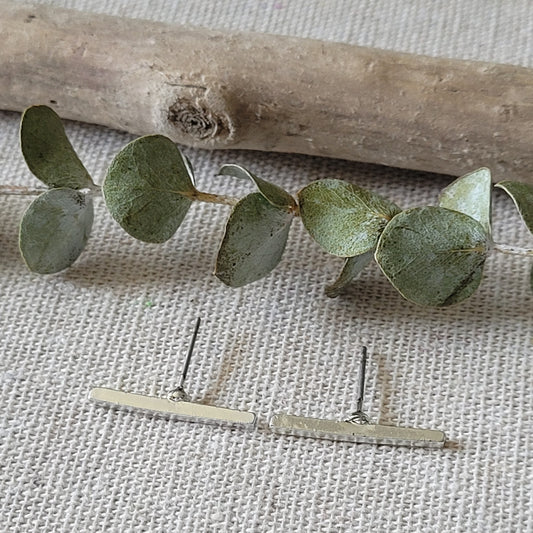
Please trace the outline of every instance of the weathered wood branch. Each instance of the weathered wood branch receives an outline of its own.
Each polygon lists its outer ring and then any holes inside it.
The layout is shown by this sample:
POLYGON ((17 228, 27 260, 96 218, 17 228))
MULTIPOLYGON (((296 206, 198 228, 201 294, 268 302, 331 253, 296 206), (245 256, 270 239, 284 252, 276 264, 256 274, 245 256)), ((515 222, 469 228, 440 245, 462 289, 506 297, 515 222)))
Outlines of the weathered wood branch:
POLYGON ((491 168, 495 177, 533 181, 533 70, 514 66, 426 57, 335 43, 263 34, 223 32, 91 14, 45 6, 28 6, 0 0, 0 34, 3 42, 0 51, 0 108, 19 111, 32 104, 50 104, 62 117, 95 123, 139 134, 160 133, 187 145, 208 148, 232 148, 304 153, 458 175, 483 165, 491 168))

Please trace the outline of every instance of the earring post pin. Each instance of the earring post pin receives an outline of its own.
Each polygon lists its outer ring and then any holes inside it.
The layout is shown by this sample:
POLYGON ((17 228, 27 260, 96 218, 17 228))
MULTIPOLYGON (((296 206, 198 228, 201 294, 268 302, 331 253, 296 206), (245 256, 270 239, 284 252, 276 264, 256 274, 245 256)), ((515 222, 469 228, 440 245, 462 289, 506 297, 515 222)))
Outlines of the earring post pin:
POLYGON ((148 395, 127 392, 105 387, 95 387, 90 390, 89 398, 100 404, 125 410, 142 411, 154 415, 163 415, 170 418, 182 421, 206 423, 253 428, 256 424, 256 415, 252 412, 207 405, 191 401, 183 388, 188 372, 200 324, 200 318, 198 318, 195 327, 181 375, 179 386, 168 393, 166 398, 156 397, 148 395))
POLYGON ((365 385, 367 354, 367 348, 363 347, 359 368, 359 374, 356 410, 348 419, 341 421, 291 415, 282 413, 274 415, 270 421, 270 427, 273 432, 280 434, 356 443, 417 447, 443 448, 446 438, 442 431, 404 427, 397 427, 370 423, 369 417, 362 411, 365 385))
POLYGON ((180 382, 178 387, 183 388, 185 380, 186 379, 190 364, 200 325, 201 321, 200 317, 198 317, 196 322, 195 327, 191 341, 189 347, 187 355, 182 372, 180 382))

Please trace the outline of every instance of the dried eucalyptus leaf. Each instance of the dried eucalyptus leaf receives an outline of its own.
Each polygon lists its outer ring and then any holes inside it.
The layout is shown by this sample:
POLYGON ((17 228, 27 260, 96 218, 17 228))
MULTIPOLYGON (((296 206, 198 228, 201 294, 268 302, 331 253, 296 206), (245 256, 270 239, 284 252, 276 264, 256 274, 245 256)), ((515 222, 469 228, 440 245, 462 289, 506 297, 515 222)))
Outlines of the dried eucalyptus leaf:
POLYGON ((94 185, 90 176, 78 157, 67 137, 60 118, 52 109, 46 106, 41 105, 30 107, 24 111, 21 121, 20 132, 21 151, 31 172, 40 180, 50 187, 67 187, 75 189, 89 188, 94 185))
POLYGON ((216 276, 227 285, 233 287, 240 287, 262 278, 271 272, 277 265, 281 259, 286 243, 293 215, 283 209, 274 206, 266 200, 261 193, 252 193, 243 198, 235 205, 226 225, 225 233, 218 254, 215 271, 216 276))
POLYGON ((389 221, 402 210, 393 203, 372 192, 340 180, 326 179, 314 182, 302 189, 298 195, 301 215, 304 226, 311 235, 324 250, 331 254, 343 257, 351 257, 360 255, 374 248, 381 233, 389 221))
POLYGON ((478 221, 489 235, 491 231, 491 174, 489 168, 481 168, 459 178, 453 182, 442 191, 439 200, 439 206, 464 213, 478 221))
POLYGON ((530 232, 533 233, 533 185, 520 182, 509 181, 508 180, 497 183, 496 186, 506 191, 509 196, 511 197, 530 232))
POLYGON ((333 298, 338 296, 346 286, 354 280, 371 261, 373 259, 374 249, 371 249, 363 254, 345 259, 343 268, 337 280, 332 284, 326 287, 325 294, 329 297, 333 298))
POLYGON ((287 192, 278 186, 262 179, 256 176, 243 167, 235 164, 225 164, 219 169, 219 174, 244 179, 248 179, 255 183, 262 195, 273 205, 282 208, 292 208, 296 206, 296 203, 293 197, 287 192))
POLYGON ((141 241, 159 243, 168 240, 177 230, 184 218, 192 202, 188 196, 194 196, 195 190, 190 174, 190 166, 174 143, 169 139, 160 135, 152 135, 139 138, 130 143, 115 157, 108 170, 102 189, 106 204, 113 218, 131 235, 141 241))
POLYGON ((422 207, 407 210, 396 216, 387 226, 380 237, 375 256, 376 260, 384 273, 394 286, 406 299, 421 305, 439 307, 457 303, 471 296, 481 282, 482 270, 487 254, 489 237, 479 222, 465 214, 440 207, 422 207))
POLYGON ((25 212, 20 225, 19 244, 22 255, 29 269, 42 274, 51 274, 62 270, 73 264, 84 248, 91 232, 93 220, 93 202, 87 195, 76 190, 68 188, 58 188, 47 191, 34 200, 25 212))

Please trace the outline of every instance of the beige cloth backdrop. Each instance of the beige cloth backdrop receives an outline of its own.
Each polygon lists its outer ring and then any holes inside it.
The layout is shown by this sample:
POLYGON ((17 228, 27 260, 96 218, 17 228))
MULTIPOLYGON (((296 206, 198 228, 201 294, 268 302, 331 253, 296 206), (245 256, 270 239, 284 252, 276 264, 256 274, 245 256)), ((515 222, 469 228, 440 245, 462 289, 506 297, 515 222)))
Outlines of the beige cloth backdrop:
MULTIPOLYGON (((281 266, 267 278, 237 291, 225 287, 211 273, 228 208, 194 204, 178 234, 164 245, 141 244, 124 233, 97 200, 93 235, 84 254, 69 271, 48 277, 28 273, 17 250, 17 225, 29 199, 0 196, 1 339, 0 374, 0 530, 8 532, 162 531, 191 532, 533 532, 531 508, 533 469, 531 460, 533 295, 527 290, 531 260, 501 256, 489 258, 480 292, 463 305, 447 310, 426 310, 404 302, 374 265, 340 299, 330 300, 323 295, 323 286, 334 278, 343 262, 321 252, 296 221, 281 266), (339 419, 354 409, 358 358, 363 343, 369 347, 366 411, 382 423, 443 429, 451 441, 443 451, 357 445, 275 436, 267 428, 268 416, 278 411, 339 419), (260 421, 254 432, 190 424, 103 409, 90 404, 86 395, 92 385, 120 387, 125 390, 161 394, 177 383, 196 316, 203 319, 187 385, 194 398, 211 404, 255 411, 260 421)), ((513 63, 533 67, 533 5, 527 1, 263 1, 241 0, 173 2, 158 1, 56 0, 57 5, 132 17, 298 35, 429 54, 513 63)), ((186 149, 203 189, 242 194, 251 187, 215 175, 221 163, 236 162, 294 192, 311 180, 332 176, 370 187, 405 207, 433 203, 448 178, 314 157, 247 152, 214 152, 186 149)), ((89 125, 67 122, 67 131, 95 179, 101 183, 108 163, 131 135, 89 125)), ((17 136, 19 113, 1 112, 0 117, 1 183, 37 184, 20 157, 17 136)), ((495 240, 512 244, 533 242, 507 197, 497 192, 494 201, 495 240)))

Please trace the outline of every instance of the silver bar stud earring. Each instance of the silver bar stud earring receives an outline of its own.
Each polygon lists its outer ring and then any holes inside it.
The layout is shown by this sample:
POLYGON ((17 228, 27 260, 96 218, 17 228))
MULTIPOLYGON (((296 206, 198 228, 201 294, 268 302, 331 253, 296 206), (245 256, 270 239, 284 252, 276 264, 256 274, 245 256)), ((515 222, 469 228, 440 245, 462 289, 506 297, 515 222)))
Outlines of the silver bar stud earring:
POLYGON ((141 394, 131 393, 109 388, 97 387, 90 390, 89 398, 100 404, 117 408, 136 411, 138 410, 156 415, 163 415, 175 420, 253 428, 256 424, 256 415, 250 412, 201 404, 190 400, 189 396, 184 389, 184 384, 189 368, 194 347, 200 324, 200 318, 198 318, 183 369, 179 385, 168 393, 166 397, 157 397, 141 394))
POLYGON ((417 447, 443 448, 446 438, 442 431, 372 424, 368 416, 362 410, 363 402, 367 354, 367 350, 364 346, 360 364, 358 395, 355 412, 350 417, 343 421, 338 421, 282 414, 275 414, 270 421, 270 429, 276 433, 330 440, 372 444, 417 447))

